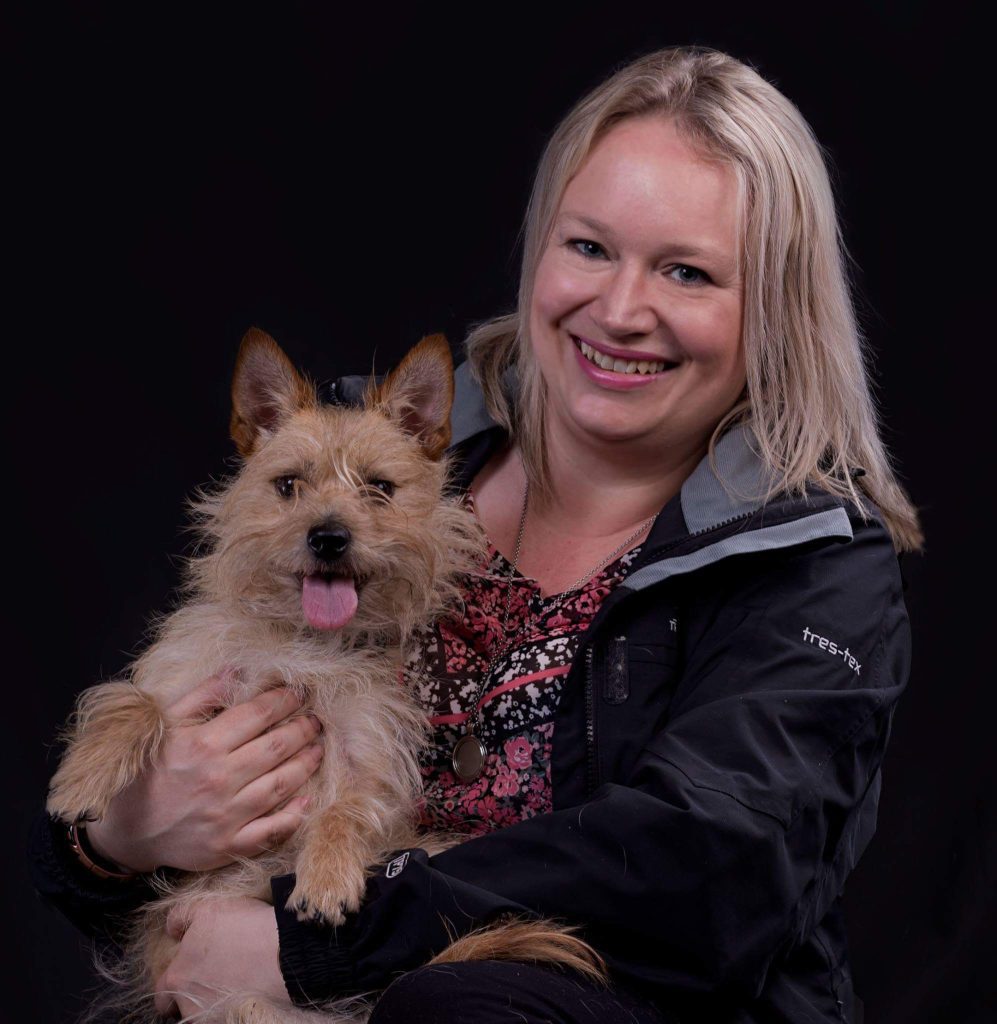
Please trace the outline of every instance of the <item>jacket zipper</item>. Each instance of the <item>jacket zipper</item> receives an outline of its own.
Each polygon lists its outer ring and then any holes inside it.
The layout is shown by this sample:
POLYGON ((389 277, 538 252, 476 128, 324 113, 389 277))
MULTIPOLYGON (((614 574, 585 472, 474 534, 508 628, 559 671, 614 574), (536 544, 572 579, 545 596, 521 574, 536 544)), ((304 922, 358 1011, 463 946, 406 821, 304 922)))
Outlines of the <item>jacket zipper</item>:
POLYGON ((731 524, 751 517, 759 510, 753 509, 692 532, 662 547, 644 552, 630 570, 629 575, 646 566, 660 560, 662 555, 675 548, 687 543, 691 540, 724 528, 731 524))
POLYGON ((595 735, 594 708, 594 688, 592 670, 592 645, 587 644, 585 654, 586 673, 585 692, 587 763, 587 794, 591 797, 598 784, 598 768, 595 735))
POLYGON ((753 509, 722 521, 689 533, 686 539, 699 536, 706 533, 725 527, 741 519, 748 518, 756 513, 759 509, 753 509))
MULTIPOLYGON (((594 711, 595 701, 592 663, 593 659, 593 642, 590 636, 585 651, 585 703, 586 725, 586 780, 588 797, 593 794, 598 785, 598 762, 596 745, 594 711)), ((756 510, 751 510, 694 532, 670 547, 688 540, 723 528, 739 520, 749 518, 756 510)), ((644 560, 638 560, 631 572, 642 566, 644 560)), ((655 551, 655 555, 660 557, 661 551, 655 551)))

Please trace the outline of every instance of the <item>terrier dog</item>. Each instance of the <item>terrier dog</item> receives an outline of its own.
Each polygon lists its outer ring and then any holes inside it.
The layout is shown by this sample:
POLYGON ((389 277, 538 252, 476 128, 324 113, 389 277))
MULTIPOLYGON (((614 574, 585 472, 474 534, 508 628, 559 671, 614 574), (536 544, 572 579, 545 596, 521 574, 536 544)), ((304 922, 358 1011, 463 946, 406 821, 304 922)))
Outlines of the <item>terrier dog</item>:
MULTIPOLYGON (((155 622, 150 645, 121 678, 85 690, 65 732, 67 747, 50 789, 47 810, 67 823, 101 817, 112 799, 155 761, 169 730, 162 709, 226 666, 239 669, 230 702, 242 701, 280 682, 296 691, 323 726, 326 757, 303 791, 312 795, 305 823, 280 847, 214 871, 184 874, 138 913, 119 974, 124 989, 112 1002, 133 1021, 152 1020, 151 986, 175 954, 176 942, 166 933, 166 915, 201 900, 238 895, 270 900, 269 878, 294 870, 297 882, 287 906, 302 919, 338 924, 360 907, 368 875, 394 851, 419 845, 435 853, 467 837, 422 835, 415 826, 421 787, 417 753, 427 737, 427 717, 399 680, 404 647, 418 625, 460 605, 460 579, 480 567, 487 542, 473 514, 447 494, 453 366, 444 336, 426 336, 380 384, 372 376, 360 407, 321 405, 313 381, 298 373, 272 337, 252 328, 241 343, 232 388, 231 435, 243 460, 236 474, 212 488, 199 488, 189 505, 202 550, 187 560, 179 608, 155 622)), ((561 963, 595 978, 604 978, 602 958, 566 928, 552 922, 510 922, 488 925, 456 941, 431 962, 503 957, 561 963)), ((279 1009, 250 993, 226 993, 198 1019, 243 1024, 288 1024, 292 1021, 365 1021, 370 1003, 352 998, 325 1007, 319 1012, 279 1009)))

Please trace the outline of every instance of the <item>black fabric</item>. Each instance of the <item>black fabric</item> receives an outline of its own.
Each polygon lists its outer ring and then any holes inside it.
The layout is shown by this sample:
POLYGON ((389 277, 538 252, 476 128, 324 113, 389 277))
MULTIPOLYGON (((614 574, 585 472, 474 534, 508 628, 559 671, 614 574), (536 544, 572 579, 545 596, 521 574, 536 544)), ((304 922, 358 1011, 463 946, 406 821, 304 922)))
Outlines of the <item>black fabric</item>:
MULTIPOLYGON (((326 380, 316 384, 316 395, 319 401, 324 404, 349 406, 362 404, 365 390, 371 379, 357 375, 352 375, 343 378, 326 380)), ((383 382, 385 375, 375 375, 373 379, 376 386, 383 382)))
POLYGON ((631 994, 597 985, 573 973, 521 963, 502 961, 479 961, 436 965, 416 970, 393 982, 385 991, 376 1005, 369 1024, 584 1024, 677 1024, 677 1019, 661 1012, 631 994))
POLYGON ((352 961, 343 951, 352 947, 355 941, 356 919, 352 917, 336 930, 324 929, 318 934, 325 936, 326 942, 297 942, 300 932, 295 912, 285 907, 296 882, 293 874, 271 878, 271 894, 278 927, 280 968, 289 994, 294 1004, 305 1005, 331 998, 338 994, 357 992, 352 961))
POLYGON ((84 867, 71 849, 66 833, 66 826, 40 809, 30 832, 28 853, 32 882, 41 897, 59 910, 83 933, 102 942, 117 942, 124 919, 134 910, 155 895, 149 876, 141 875, 129 880, 102 879, 84 867))
POLYGON ((389 878, 386 868, 368 879, 364 903, 371 912, 362 919, 348 914, 346 924, 336 929, 297 920, 296 914, 283 908, 296 882, 293 873, 275 878, 270 881, 280 934, 281 966, 293 1001, 302 1006, 340 994, 347 995, 383 988, 393 972, 419 967, 450 942, 450 934, 463 934, 478 924, 501 917, 535 918, 539 915, 522 905, 466 883, 444 879, 431 867, 425 850, 399 851, 389 878), (397 914, 409 919, 431 908, 428 918, 403 926, 397 914))

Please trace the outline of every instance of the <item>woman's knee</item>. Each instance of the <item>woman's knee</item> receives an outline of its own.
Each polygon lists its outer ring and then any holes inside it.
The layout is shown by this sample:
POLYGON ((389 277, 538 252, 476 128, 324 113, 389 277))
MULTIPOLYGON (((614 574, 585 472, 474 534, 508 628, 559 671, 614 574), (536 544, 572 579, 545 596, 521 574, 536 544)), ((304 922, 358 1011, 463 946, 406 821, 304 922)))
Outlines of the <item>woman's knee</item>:
POLYGON ((377 1001, 368 1024, 415 1024, 431 1021, 435 1024, 455 1024, 459 1021, 468 1021, 466 1003, 468 980, 465 969, 468 965, 440 964, 422 967, 405 974, 387 987, 377 1001))
POLYGON ((414 970, 395 981, 384 991, 373 1012, 368 1024, 507 1024, 512 1020, 553 1024, 589 1024, 592 1018, 606 1024, 665 1024, 667 1018, 658 1014, 654 1009, 616 991, 595 985, 572 973, 542 966, 512 961, 462 961, 454 963, 431 965, 414 970))

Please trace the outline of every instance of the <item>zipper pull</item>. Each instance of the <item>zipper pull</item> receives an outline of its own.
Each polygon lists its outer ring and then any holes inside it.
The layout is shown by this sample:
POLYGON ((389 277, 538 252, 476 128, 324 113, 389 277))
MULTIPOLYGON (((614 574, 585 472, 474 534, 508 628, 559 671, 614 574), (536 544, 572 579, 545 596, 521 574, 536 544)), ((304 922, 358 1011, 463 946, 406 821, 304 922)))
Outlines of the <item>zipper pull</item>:
POLYGON ((624 703, 629 696, 628 651, 627 637, 619 635, 608 642, 606 653, 605 673, 603 688, 603 699, 607 704, 616 705, 624 703))

